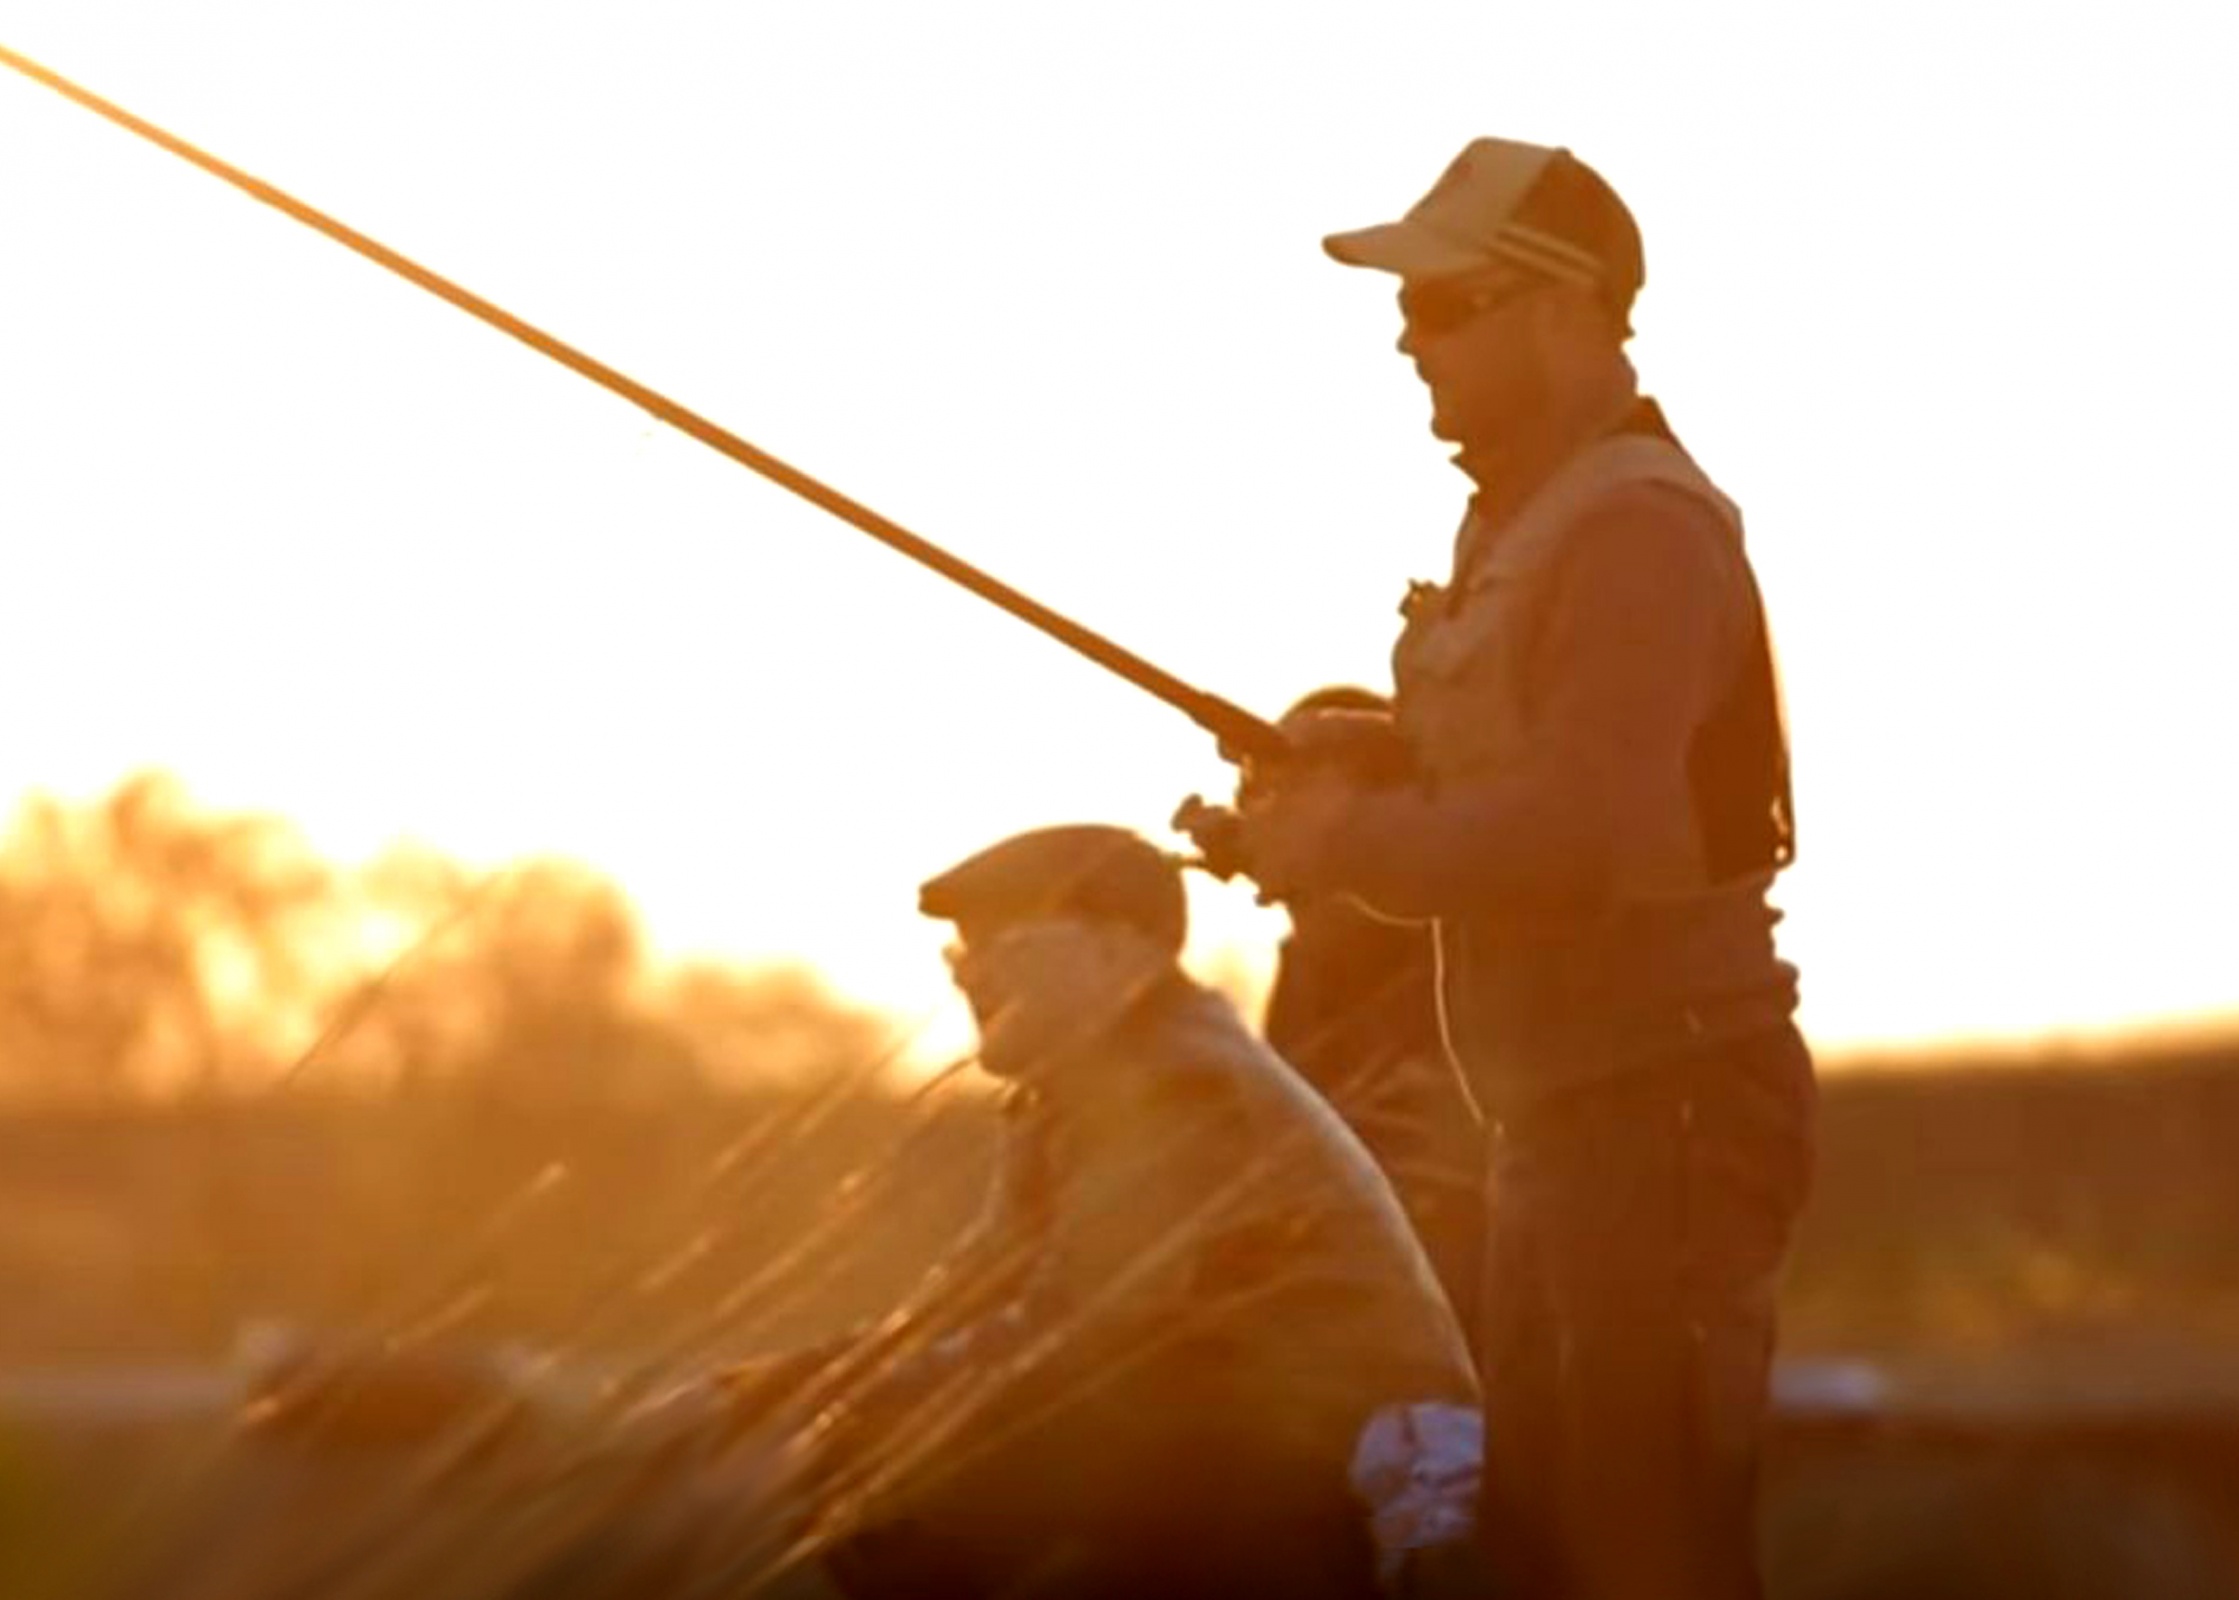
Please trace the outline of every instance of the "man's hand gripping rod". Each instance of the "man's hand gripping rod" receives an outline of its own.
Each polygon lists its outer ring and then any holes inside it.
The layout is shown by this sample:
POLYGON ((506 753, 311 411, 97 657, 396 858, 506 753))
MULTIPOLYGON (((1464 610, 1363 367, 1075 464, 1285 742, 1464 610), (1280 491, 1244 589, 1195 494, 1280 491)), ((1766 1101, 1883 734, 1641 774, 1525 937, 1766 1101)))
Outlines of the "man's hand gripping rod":
POLYGON ((1125 648, 1033 599, 694 412, 312 207, 207 153, 0 44, 0 63, 180 158, 411 282, 635 405, 719 453, 797 495, 1032 626, 1188 716, 1218 739, 1225 759, 1276 766, 1289 752, 1289 742, 1275 726, 1218 696, 1192 686, 1125 648))

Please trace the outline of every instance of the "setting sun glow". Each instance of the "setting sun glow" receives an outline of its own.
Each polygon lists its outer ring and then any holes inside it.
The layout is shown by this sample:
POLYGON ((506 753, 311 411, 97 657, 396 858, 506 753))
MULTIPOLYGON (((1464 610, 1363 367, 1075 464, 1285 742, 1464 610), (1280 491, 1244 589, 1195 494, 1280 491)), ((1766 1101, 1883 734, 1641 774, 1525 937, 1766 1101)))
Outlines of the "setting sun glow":
MULTIPOLYGON (((2239 806, 2230 452, 2239 324, 2217 229, 2239 142, 2205 16, 2146 2, 2114 24, 2051 7, 1979 6, 1603 8, 909 5, 172 4, 10 0, 0 39, 427 263, 1192 680, 1268 715, 1317 683, 1382 682, 1405 580, 1439 572, 1465 489, 1430 436, 1384 284, 1323 259, 1321 234, 1396 216, 1473 134, 1567 143, 1609 176, 1641 216, 1650 264, 1635 357, 1680 434, 1745 511, 1779 646, 1798 772, 1801 860, 1780 894, 1812 1035, 1830 1048, 2088 1031, 2239 1010, 2239 806)), ((1159 837, 1178 798, 1227 783, 1209 740, 1176 714, 534 354, 26 81, 0 74, 1 805, 38 790, 90 797, 142 767, 172 768, 208 804, 284 812, 345 858, 414 836, 480 863, 551 851, 591 861, 630 891, 661 949, 808 962, 844 991, 912 1015, 943 993, 939 931, 913 914, 917 881, 1007 830, 1060 820, 1119 820, 1159 837)), ((1263 969, 1280 926, 1241 887, 1195 889, 1203 959, 1263 969)))

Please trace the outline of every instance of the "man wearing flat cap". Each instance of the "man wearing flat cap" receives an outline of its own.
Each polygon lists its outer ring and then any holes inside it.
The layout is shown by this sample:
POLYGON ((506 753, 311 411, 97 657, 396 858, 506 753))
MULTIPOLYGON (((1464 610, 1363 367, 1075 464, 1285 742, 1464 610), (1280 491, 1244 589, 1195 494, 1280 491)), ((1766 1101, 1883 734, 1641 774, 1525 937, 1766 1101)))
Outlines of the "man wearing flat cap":
POLYGON ((1446 581, 1410 587, 1394 655, 1394 721, 1413 762, 1404 781, 1379 786, 1315 765, 1258 788, 1240 827, 1250 873, 1271 895, 1347 893, 1381 913, 1435 924, 1445 1038, 1488 1121, 1491 1222, 1475 1331, 1488 1399, 1484 1538, 1513 1595, 1680 1600, 1755 1595, 1754 1478, 1772 1345, 1774 1284, 1810 1170, 1813 1069, 1794 1022, 1795 971, 1775 954, 1768 885, 1794 855, 1787 752, 1765 620, 1734 507, 1683 449, 1624 352, 1644 260, 1634 220, 1606 182, 1566 150, 1480 138, 1400 221, 1328 238, 1332 257, 1397 278, 1402 351, 1430 391, 1432 426, 1473 486, 1446 581))
MULTIPOLYGON (((914 1530, 914 1555, 887 1582, 902 1592, 1025 1595, 1375 1595, 1379 1568, 1370 1517, 1348 1482, 1354 1451, 1373 1417, 1418 1406, 1469 1416, 1478 1402, 1465 1339, 1391 1190, 1360 1143, 1298 1077, 1251 1036, 1226 1000, 1189 979, 1179 964, 1187 922, 1179 863, 1125 829, 1073 825, 1002 840, 923 885, 920 909, 957 929, 948 959, 980 1034, 979 1066, 1005 1086, 1005 1139, 993 1200, 983 1221, 937 1277, 949 1290, 883 1323, 880 1337, 898 1350, 867 1453, 894 1462, 936 1417, 955 1441, 899 1472, 882 1521, 914 1530)), ((859 1593, 879 1589, 842 1555, 859 1593)))

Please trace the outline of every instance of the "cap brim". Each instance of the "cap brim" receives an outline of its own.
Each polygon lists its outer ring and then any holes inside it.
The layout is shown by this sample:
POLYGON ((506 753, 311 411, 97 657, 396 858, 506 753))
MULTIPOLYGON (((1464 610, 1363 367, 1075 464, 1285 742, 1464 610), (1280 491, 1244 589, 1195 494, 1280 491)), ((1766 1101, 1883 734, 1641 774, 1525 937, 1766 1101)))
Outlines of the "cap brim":
POLYGON ((1322 247, 1335 260, 1346 265, 1393 273, 1404 278, 1433 278, 1463 274, 1483 268, 1491 260, 1487 252, 1451 240, 1419 224, 1402 221, 1326 236, 1322 247))

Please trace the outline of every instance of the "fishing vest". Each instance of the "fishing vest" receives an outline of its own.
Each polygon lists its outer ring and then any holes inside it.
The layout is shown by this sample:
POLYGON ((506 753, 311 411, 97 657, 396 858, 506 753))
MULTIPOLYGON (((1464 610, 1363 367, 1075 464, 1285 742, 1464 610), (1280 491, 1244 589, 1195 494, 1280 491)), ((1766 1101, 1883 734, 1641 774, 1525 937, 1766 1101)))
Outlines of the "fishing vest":
POLYGON ((1442 918, 1438 928, 1440 1014, 1448 1045, 1489 1111, 1581 1079, 1610 1075, 1671 1044, 1749 1029, 1793 1007, 1793 972, 1773 956, 1765 889, 1790 852, 1786 762, 1762 614, 1743 549, 1740 513, 1675 442, 1654 433, 1610 434, 1573 455, 1506 519, 1494 525, 1472 512, 1458 536, 1452 581, 1413 587, 1393 655, 1396 720, 1430 793, 1474 785, 1525 759, 1538 739, 1532 657, 1558 571, 1576 530, 1611 493, 1645 484, 1668 487, 1711 509, 1722 530, 1719 555, 1730 571, 1735 627, 1730 689, 1705 719, 1688 762, 1656 780, 1661 787, 1627 812, 1634 824, 1614 843, 1614 894, 1605 905, 1525 914, 1506 907, 1442 918))

